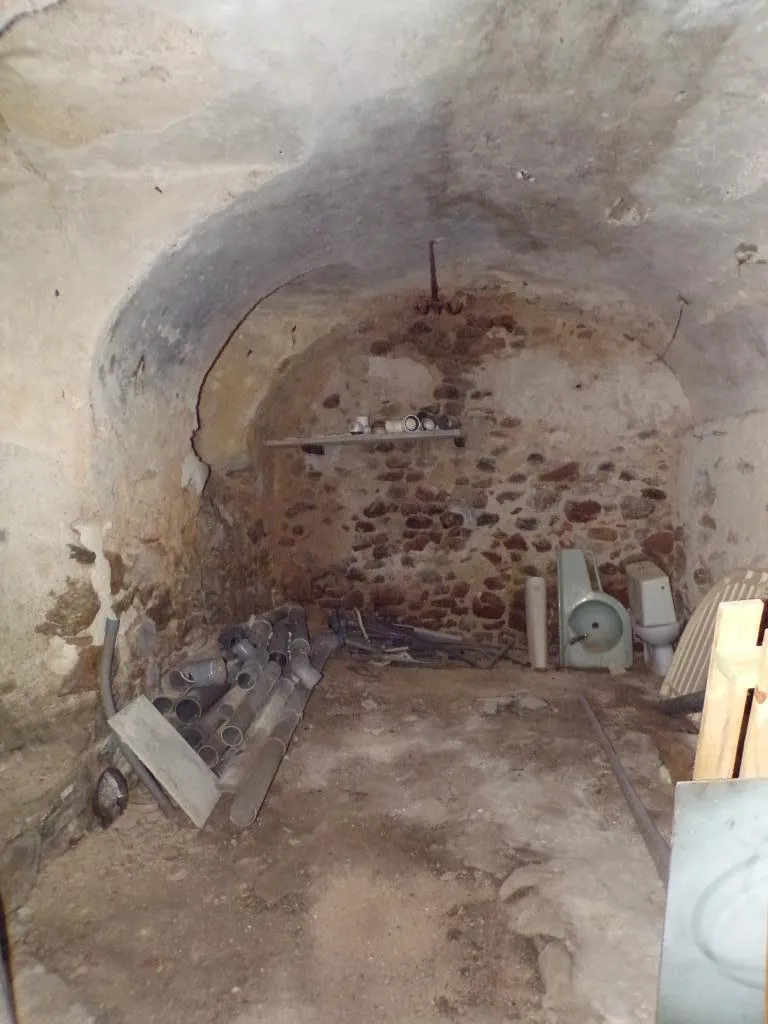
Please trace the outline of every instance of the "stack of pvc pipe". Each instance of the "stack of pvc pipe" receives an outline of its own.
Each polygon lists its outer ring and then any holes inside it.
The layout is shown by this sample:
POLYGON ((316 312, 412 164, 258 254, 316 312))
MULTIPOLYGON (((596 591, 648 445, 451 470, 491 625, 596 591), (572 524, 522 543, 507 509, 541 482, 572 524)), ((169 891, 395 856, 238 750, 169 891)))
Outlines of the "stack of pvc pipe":
POLYGON ((327 658, 343 643, 337 634, 328 629, 311 644, 304 609, 298 605, 286 605, 226 631, 219 636, 220 656, 183 662, 161 676, 160 691, 153 699, 154 706, 171 721, 209 767, 237 779, 236 793, 231 812, 231 821, 242 828, 255 820, 312 692, 320 680, 327 658))

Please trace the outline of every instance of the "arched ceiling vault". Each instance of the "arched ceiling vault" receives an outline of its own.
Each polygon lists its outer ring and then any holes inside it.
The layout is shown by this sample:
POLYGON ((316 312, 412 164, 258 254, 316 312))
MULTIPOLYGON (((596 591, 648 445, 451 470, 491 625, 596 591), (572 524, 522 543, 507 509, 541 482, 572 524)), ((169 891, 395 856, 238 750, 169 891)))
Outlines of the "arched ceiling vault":
MULTIPOLYGON (((243 70, 244 41, 227 53, 229 76, 238 86, 217 101, 216 133, 224 146, 258 145, 249 104, 258 104, 274 137, 299 138, 288 167, 201 223, 182 244, 162 256, 125 304, 97 361, 97 383, 112 417, 124 414, 136 368, 166 388, 190 389, 236 322, 260 297, 296 277, 333 266, 340 287, 378 290, 424 267, 426 239, 442 238, 441 258, 454 266, 530 275, 608 304, 624 301, 673 330, 682 307, 680 330, 664 359, 680 379, 698 420, 765 407, 765 293, 768 269, 760 263, 765 241, 768 7, 752 0, 624 3, 596 2, 516 4, 463 0, 437 6, 429 0, 384 12, 373 7, 344 22, 345 4, 327 2, 314 10, 315 44, 288 22, 302 13, 298 0, 280 16, 273 52, 261 36, 259 72, 243 70)), ((179 126, 161 133, 154 143, 157 154, 181 139, 179 126)), ((189 16, 201 26, 210 20, 202 3, 189 16)), ((110 158, 123 159, 113 139, 110 158)), ((197 122, 185 121, 185 140, 197 122)), ((232 41, 234 25, 221 31, 232 41)))

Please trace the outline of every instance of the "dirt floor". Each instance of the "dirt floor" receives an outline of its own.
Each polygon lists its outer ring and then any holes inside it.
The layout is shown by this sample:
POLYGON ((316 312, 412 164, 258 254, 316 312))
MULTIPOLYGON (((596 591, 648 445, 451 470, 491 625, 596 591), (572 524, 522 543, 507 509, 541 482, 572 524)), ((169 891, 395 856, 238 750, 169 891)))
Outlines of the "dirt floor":
POLYGON ((109 830, 92 834, 43 869, 37 887, 13 926, 18 962, 24 970, 25 1024, 94 1020, 109 1024, 233 1022, 239 1024, 318 1024, 328 1022, 585 1022, 652 1022, 664 905, 664 891, 577 699, 584 686, 661 831, 671 825, 673 789, 660 763, 653 736, 661 720, 644 702, 654 683, 647 677, 535 672, 501 666, 493 671, 371 670, 340 658, 330 664, 256 826, 238 837, 231 834, 223 801, 203 833, 166 819, 135 789, 128 812, 109 830), (48 972, 66 980, 70 995, 88 1009, 66 1008, 62 992, 46 1000, 39 995, 48 972), (488 698, 526 694, 542 699, 504 705, 488 698))

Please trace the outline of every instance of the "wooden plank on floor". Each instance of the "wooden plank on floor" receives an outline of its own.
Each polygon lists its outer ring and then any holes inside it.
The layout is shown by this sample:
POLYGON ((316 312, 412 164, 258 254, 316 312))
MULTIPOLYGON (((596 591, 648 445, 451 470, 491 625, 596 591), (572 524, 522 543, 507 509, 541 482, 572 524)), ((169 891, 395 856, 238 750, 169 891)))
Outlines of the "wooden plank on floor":
POLYGON ((768 635, 767 633, 760 651, 758 676, 754 684, 754 692, 747 726, 740 771, 740 778, 768 778, 768 635))
POLYGON ((220 796, 216 777, 168 721, 158 712, 143 694, 127 705, 109 720, 108 724, 124 744, 134 752, 167 792, 198 828, 202 828, 210 815, 220 796))
POLYGON ((717 614, 699 740, 694 768, 694 781, 734 778, 736 763, 748 691, 755 683, 755 652, 763 611, 763 601, 757 600, 725 602, 720 605, 717 614))

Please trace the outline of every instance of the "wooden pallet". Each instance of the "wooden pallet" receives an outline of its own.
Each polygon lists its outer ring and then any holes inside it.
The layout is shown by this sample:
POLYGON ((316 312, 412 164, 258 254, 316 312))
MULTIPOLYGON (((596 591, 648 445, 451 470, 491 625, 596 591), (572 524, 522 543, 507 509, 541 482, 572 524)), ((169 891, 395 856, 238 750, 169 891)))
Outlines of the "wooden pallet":
POLYGON ((758 643, 764 612, 764 601, 755 599, 721 603, 717 613, 701 725, 693 776, 694 781, 742 778, 768 778, 768 642, 758 643))

